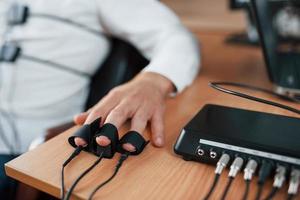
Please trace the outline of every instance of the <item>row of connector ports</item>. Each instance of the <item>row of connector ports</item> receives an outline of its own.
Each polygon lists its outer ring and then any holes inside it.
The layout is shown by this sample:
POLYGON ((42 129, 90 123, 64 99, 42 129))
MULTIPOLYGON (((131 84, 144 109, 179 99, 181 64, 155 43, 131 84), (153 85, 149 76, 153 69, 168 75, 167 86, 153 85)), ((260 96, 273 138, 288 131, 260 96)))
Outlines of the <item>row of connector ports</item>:
POLYGON ((213 184, 210 190, 204 199, 204 200, 208 200, 211 195, 222 172, 225 167, 231 162, 230 170, 228 175, 229 179, 227 189, 223 193, 222 200, 224 200, 229 190, 232 181, 242 168, 244 168, 244 178, 246 185, 247 189, 245 191, 243 199, 247 199, 249 188, 250 182, 255 172, 258 176, 258 182, 257 182, 259 190, 258 190, 256 195, 256 199, 260 199, 262 194, 262 189, 266 179, 274 174, 274 178, 273 189, 267 197, 268 200, 272 199, 279 190, 283 185, 285 181, 289 179, 288 198, 286 199, 290 200, 296 197, 300 183, 300 166, 296 166, 288 163, 276 161, 269 158, 264 158, 257 155, 250 155, 246 153, 228 150, 224 150, 220 148, 201 144, 196 149, 195 153, 197 158, 202 162, 212 163, 216 163, 216 171, 215 169, 216 176, 213 184), (287 175, 290 174, 290 177, 287 175))

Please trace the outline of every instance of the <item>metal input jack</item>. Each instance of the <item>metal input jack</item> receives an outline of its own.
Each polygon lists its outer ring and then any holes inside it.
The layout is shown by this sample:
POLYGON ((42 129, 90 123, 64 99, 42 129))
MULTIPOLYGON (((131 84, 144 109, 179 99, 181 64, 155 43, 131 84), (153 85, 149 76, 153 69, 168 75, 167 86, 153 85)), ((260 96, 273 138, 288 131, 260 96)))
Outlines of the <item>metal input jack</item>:
POLYGON ((205 152, 203 149, 199 148, 198 148, 196 153, 200 156, 202 156, 206 153, 205 152))
POLYGON ((211 150, 210 152, 210 156, 213 160, 214 159, 217 157, 217 153, 216 152, 211 150))

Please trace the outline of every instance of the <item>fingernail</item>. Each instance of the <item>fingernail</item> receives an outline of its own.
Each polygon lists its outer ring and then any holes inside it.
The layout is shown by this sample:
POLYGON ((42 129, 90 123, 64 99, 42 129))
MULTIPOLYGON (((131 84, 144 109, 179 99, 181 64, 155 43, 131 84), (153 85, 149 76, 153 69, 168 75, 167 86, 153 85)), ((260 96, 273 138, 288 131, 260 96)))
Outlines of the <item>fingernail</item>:
POLYGON ((158 137, 155 142, 156 145, 160 147, 163 146, 164 142, 163 142, 162 138, 158 137))
POLYGON ((128 151, 131 152, 132 152, 136 151, 135 147, 131 144, 127 143, 125 144, 123 144, 123 148, 128 151))
POLYGON ((82 146, 83 147, 87 145, 86 143, 82 138, 76 137, 74 140, 75 144, 78 146, 82 146))
POLYGON ((96 138, 97 143, 101 146, 108 146, 111 142, 109 138, 105 136, 100 136, 96 138))

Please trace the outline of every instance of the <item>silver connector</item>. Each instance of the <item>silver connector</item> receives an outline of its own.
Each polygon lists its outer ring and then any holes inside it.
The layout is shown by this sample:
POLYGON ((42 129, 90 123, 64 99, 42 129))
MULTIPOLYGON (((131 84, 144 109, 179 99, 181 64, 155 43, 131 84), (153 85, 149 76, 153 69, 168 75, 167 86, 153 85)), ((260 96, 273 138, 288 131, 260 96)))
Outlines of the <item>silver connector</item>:
POLYGON ((243 165, 243 159, 239 157, 236 157, 231 166, 230 165, 230 170, 228 176, 231 177, 235 177, 240 170, 243 165))
POLYGON ((221 174, 223 170, 227 165, 230 160, 230 156, 228 154, 224 153, 221 157, 217 163, 217 166, 215 170, 215 174, 221 174))
POLYGON ((213 160, 214 159, 217 157, 217 153, 215 151, 211 150, 210 152, 210 156, 213 160))
POLYGON ((278 165, 276 169, 276 173, 274 179, 273 187, 280 188, 281 188, 286 178, 286 167, 279 165, 278 165))
POLYGON ((247 164, 244 170, 244 180, 251 180, 257 168, 258 164, 255 160, 249 160, 247 163, 247 164))
POLYGON ((197 153, 199 156, 203 156, 205 153, 205 151, 203 149, 199 148, 197 149, 197 153))
POLYGON ((291 173, 291 176, 288 190, 288 194, 295 195, 297 194, 300 180, 300 170, 298 169, 293 169, 291 173))

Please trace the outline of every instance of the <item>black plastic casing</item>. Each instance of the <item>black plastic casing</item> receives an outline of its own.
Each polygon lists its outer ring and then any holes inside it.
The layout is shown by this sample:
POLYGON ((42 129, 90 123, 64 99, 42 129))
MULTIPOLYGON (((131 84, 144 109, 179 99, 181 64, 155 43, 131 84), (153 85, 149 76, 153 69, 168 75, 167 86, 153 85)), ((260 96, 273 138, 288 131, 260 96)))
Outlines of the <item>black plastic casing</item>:
POLYGON ((268 160, 273 162, 300 168, 300 119, 296 118, 246 110, 221 106, 215 105, 205 105, 198 113, 182 130, 174 146, 175 153, 182 156, 186 160, 192 160, 212 164, 216 164, 221 155, 225 152, 231 155, 232 158, 238 155, 242 157, 246 160, 251 158, 256 159, 259 163, 263 160, 268 160))

